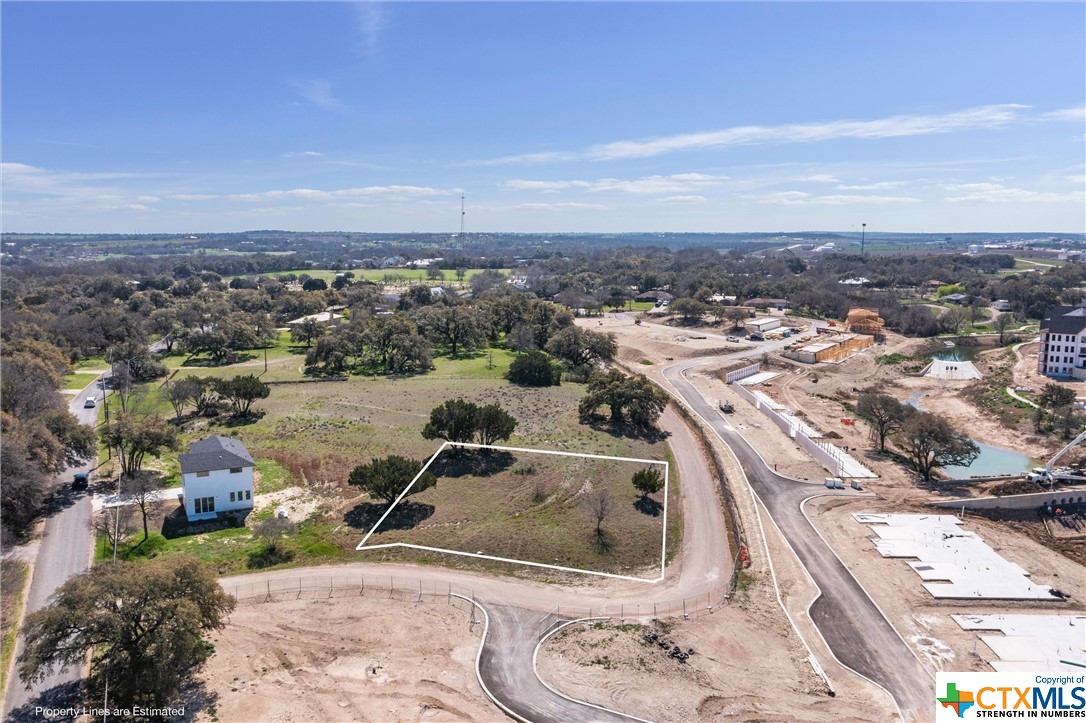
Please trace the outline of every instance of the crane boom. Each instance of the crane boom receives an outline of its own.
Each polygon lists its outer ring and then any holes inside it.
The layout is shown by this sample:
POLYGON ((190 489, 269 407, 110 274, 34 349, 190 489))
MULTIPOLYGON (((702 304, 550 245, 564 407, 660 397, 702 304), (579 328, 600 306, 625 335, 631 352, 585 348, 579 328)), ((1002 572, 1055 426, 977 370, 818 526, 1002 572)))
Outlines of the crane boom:
POLYGON ((1045 467, 1045 473, 1049 480, 1051 478, 1052 466, 1068 451, 1085 440, 1086 440, 1086 430, 1083 430, 1077 437, 1053 456, 1048 462, 1045 467))

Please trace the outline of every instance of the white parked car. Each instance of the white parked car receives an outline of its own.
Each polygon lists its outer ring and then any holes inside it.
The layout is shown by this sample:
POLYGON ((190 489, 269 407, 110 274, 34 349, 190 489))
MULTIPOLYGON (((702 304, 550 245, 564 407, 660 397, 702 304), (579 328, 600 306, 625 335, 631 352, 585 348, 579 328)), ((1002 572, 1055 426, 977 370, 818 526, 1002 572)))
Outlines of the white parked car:
POLYGON ((96 400, 92 397, 88 397, 85 401, 84 408, 92 408, 96 407, 96 400))

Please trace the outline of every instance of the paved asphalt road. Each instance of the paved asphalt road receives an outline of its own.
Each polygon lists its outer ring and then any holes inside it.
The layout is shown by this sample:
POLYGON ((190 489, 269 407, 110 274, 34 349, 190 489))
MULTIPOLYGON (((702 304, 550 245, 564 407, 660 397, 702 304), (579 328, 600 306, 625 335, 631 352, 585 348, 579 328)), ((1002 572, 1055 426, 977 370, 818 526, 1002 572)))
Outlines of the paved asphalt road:
POLYGON ((872 600, 810 523, 802 509, 803 500, 825 492, 819 485, 797 481, 774 473, 750 446, 682 374, 702 361, 678 363, 665 370, 665 375, 675 388, 736 454, 750 483, 778 527, 822 592, 810 609, 811 617, 836 657, 844 664, 886 688, 894 698, 907 720, 924 720, 930 718, 933 680, 872 600))
MULTIPOLYGON (((75 472, 88 472, 92 469, 88 464, 70 468, 56 479, 53 496, 53 505, 58 511, 48 516, 34 567, 26 607, 28 613, 43 607, 55 590, 69 578, 86 570, 89 566, 93 540, 91 528, 92 508, 90 492, 74 492, 70 487, 75 472)), ((79 668, 67 668, 57 671, 28 691, 13 673, 4 703, 4 719, 18 719, 24 711, 16 710, 44 694, 48 697, 51 689, 67 692, 80 677, 79 668)), ((70 402, 69 409, 82 423, 94 426, 97 421, 97 408, 84 408, 85 400, 92 395, 101 400, 102 392, 93 382, 70 402)), ((23 650, 21 638, 17 648, 17 654, 23 650)))
POLYGON ((534 665, 518 664, 524 661, 533 662, 538 641, 536 636, 524 632, 539 631, 547 613, 502 605, 490 604, 485 606, 489 616, 490 626, 480 662, 480 672, 490 692, 521 718, 530 721, 560 721, 564 723, 589 723, 596 721, 611 723, 629 723, 632 718, 574 702, 557 695, 543 684, 535 674, 534 665), (519 661, 510 666, 507 661, 519 661))

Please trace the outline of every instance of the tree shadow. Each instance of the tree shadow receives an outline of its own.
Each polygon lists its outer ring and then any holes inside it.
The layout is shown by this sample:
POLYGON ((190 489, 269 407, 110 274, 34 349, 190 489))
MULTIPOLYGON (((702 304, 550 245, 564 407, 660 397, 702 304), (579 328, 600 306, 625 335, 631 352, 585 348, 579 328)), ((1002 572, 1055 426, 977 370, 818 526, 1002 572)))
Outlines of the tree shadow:
POLYGON ((214 708, 219 699, 218 693, 208 690, 205 682, 194 678, 190 678, 181 686, 180 696, 185 708, 186 720, 194 720, 198 717, 194 714, 214 708))
POLYGON ((496 474, 509 468, 516 460, 515 456, 509 452, 497 450, 470 450, 462 448, 452 448, 452 452, 460 453, 443 454, 427 469, 439 478, 444 477, 457 478, 467 475, 471 475, 484 477, 496 474))
POLYGON ((213 357, 197 356, 191 356, 185 359, 181 366, 188 367, 201 367, 210 368, 228 366, 244 362, 251 361, 257 358, 256 354, 248 352, 237 352, 232 355, 221 359, 217 359, 213 357))
MULTIPOLYGON (((405 500, 396 506, 382 524, 382 530, 401 530, 412 529, 431 516, 435 510, 434 505, 405 500)), ((365 502, 357 505, 344 515, 344 519, 347 525, 356 529, 370 530, 377 522, 388 508, 388 504, 379 504, 371 502, 365 502)))
POLYGON ((602 529, 594 536, 594 547, 598 554, 609 554, 613 551, 615 544, 615 538, 606 530, 602 529))
POLYGON ((643 440, 649 442, 659 442, 668 438, 671 434, 656 427, 642 427, 626 422, 614 423, 603 417, 597 415, 586 421, 580 422, 596 431, 602 432, 618 438, 631 438, 643 440))
POLYGON ((643 514, 655 517, 659 516, 663 510, 662 504, 650 497, 638 497, 633 504, 636 509, 643 514))
POLYGON ((267 413, 263 410, 251 410, 247 415, 241 416, 231 415, 227 418, 219 422, 220 425, 227 428, 233 428, 247 426, 255 423, 261 420, 267 413))
POLYGON ((290 562, 294 559, 295 555, 293 551, 284 549, 281 544, 275 545, 267 545, 257 551, 249 553, 246 566, 250 569, 260 569, 290 562))
MULTIPOLYGON (((6 721, 25 723, 40 723, 43 719, 42 708, 48 708, 61 709, 80 708, 86 700, 86 692, 81 680, 64 683, 47 689, 17 708, 12 709, 5 718, 6 721)), ((21 681, 14 678, 8 682, 10 686, 21 685, 21 681)), ((63 720, 74 720, 74 716, 63 720)), ((58 717, 53 720, 62 720, 58 717)))

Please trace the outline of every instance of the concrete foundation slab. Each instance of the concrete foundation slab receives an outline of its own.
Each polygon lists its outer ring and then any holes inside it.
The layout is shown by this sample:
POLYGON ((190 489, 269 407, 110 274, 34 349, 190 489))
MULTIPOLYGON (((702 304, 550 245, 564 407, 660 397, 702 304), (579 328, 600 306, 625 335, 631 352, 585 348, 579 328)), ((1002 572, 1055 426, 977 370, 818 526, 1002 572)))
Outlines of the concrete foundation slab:
POLYGON ((1033 584, 1029 579, 1029 572, 1003 558, 974 533, 961 528, 961 521, 951 515, 854 514, 854 518, 862 524, 870 525, 876 536, 875 547, 883 557, 917 558, 907 564, 924 580, 923 585, 934 598, 1027 600, 1059 601, 1049 586, 1033 584))
POLYGON ((1003 635, 980 635, 981 639, 999 658, 988 662, 997 672, 1026 672, 1043 671, 1077 673, 1082 674, 1086 665, 1086 615, 1036 615, 1020 614, 994 615, 951 615, 952 619, 964 630, 999 632, 1003 635))

